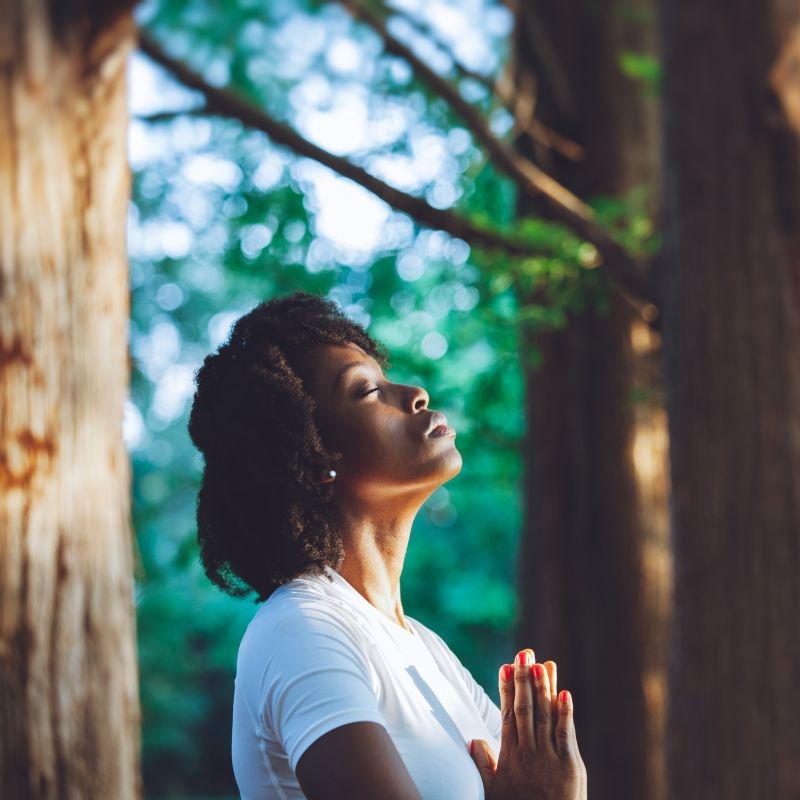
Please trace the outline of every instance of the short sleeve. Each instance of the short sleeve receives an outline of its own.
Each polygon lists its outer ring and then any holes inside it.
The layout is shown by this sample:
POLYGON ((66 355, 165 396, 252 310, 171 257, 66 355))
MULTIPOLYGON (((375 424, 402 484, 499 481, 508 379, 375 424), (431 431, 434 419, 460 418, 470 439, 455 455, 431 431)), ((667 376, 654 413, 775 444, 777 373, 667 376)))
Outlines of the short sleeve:
POLYGON ((290 767, 294 771, 301 756, 313 742, 327 732, 343 725, 359 721, 370 721, 386 725, 378 703, 379 681, 359 642, 345 623, 332 617, 308 611, 302 614, 289 614, 269 628, 269 657, 262 677, 261 692, 263 717, 286 751, 290 767))

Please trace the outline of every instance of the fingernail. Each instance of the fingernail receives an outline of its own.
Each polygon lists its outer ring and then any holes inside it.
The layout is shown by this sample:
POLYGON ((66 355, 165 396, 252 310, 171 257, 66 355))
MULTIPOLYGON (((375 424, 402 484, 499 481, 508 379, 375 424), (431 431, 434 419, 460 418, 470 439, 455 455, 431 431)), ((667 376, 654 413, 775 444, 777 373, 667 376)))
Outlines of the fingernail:
POLYGON ((527 666, 528 660, 528 652, 524 650, 517 653, 517 659, 520 666, 527 666))
POLYGON ((502 670, 502 676, 505 681, 509 681, 513 676, 513 667, 510 665, 503 665, 502 670))
POLYGON ((566 690, 562 690, 559 694, 559 702, 563 703, 567 703, 568 701, 568 693, 566 690))
POLYGON ((536 680, 538 681, 542 680, 544 670, 542 666, 538 663, 533 665, 533 670, 536 680))

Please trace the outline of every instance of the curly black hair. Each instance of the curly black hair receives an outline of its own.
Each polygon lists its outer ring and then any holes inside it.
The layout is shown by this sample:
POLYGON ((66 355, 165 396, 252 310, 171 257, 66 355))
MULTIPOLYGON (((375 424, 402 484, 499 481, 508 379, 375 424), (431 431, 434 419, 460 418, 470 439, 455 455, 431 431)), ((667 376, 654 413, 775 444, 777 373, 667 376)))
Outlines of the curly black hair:
POLYGON ((333 301, 309 293, 297 292, 261 303, 236 321, 226 339, 195 373, 196 386, 188 426, 190 438, 204 456, 204 468, 196 506, 200 558, 208 578, 227 593, 240 598, 255 592, 261 603, 281 584, 304 573, 320 574, 326 564, 338 569, 343 558, 341 531, 332 501, 334 485, 319 482, 323 469, 335 467, 342 454, 326 450, 314 419, 315 404, 295 369, 298 357, 316 345, 356 343, 385 369, 389 363, 388 352, 359 325, 347 317, 333 301))

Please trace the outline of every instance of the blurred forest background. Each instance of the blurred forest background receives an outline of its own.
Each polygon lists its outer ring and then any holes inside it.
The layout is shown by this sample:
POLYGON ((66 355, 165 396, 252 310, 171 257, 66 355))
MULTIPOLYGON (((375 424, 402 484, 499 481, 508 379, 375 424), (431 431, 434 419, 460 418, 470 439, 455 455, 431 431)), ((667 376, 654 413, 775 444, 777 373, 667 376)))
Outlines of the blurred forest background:
MULTIPOLYGON (((185 434, 193 372, 237 317, 265 298, 299 289, 327 295, 389 347, 395 380, 423 385, 456 428, 465 466, 459 477, 430 497, 415 526, 402 579, 406 611, 439 632, 497 701, 496 671, 521 645, 518 584, 545 580, 534 558, 519 564, 524 505, 525 377, 544 357, 532 336, 590 308, 607 311, 610 289, 596 249, 556 222, 540 222, 524 208, 528 184, 487 157, 475 116, 499 147, 515 141, 523 153, 535 149, 545 163, 567 159, 586 170, 583 148, 542 124, 529 30, 539 19, 496 2, 363 4, 364 21, 343 4, 292 1, 223 3, 158 1, 140 5, 135 12, 145 32, 144 53, 132 58, 130 155, 134 181, 130 220, 132 387, 125 428, 134 463, 134 516, 140 564, 137 597, 145 785, 149 794, 234 793, 229 764, 231 694, 236 646, 254 607, 222 597, 204 578, 196 555, 194 505, 202 464, 185 434), (427 227, 324 166, 253 128, 240 110, 177 82, 170 58, 193 71, 195 77, 272 116, 335 158, 346 158, 435 210, 448 210, 512 240, 524 234, 531 255, 474 248, 469 240, 427 227), (452 88, 455 104, 435 79, 452 88), (525 297, 542 287, 536 303, 525 297)), ((633 252, 647 252, 656 243, 651 213, 655 195, 653 134, 659 70, 652 52, 653 8, 620 4, 608 21, 615 28, 603 68, 631 108, 641 110, 634 156, 642 161, 591 194, 589 204, 633 252)), ((659 528, 647 524, 634 532, 650 542, 651 602, 661 607, 669 564, 659 528)), ((663 484, 661 429, 645 423, 636 444, 641 468, 663 484)), ((578 573, 540 599, 548 608, 573 593, 577 604, 588 599, 578 573)), ((562 678, 579 699, 578 725, 593 714, 580 686, 574 685, 567 653, 561 656, 562 678)), ((663 677, 651 671, 645 678, 655 719, 662 714, 663 677)), ((621 399, 633 408, 659 405, 645 385, 621 399)), ((557 656, 546 635, 525 636, 541 660, 557 656)), ((656 336, 638 315, 638 350, 649 350, 656 336)), ((582 623, 564 613, 566 643, 581 635, 582 623)), ((582 535, 603 536, 601 520, 582 535)), ((587 8, 585 25, 595 25, 598 12, 587 8)))
POLYGON ((401 584, 405 611, 438 632, 495 699, 497 668, 524 645, 559 664, 559 686, 571 690, 592 800, 784 800, 800 797, 800 587, 800 32, 800 2, 733 4, 723 12, 710 0, 329 0, 117 0, 85 3, 8 0, 0 36, 0 510, 0 783, 9 797, 226 798, 237 796, 230 763, 231 704, 237 645, 257 606, 226 597, 208 583, 198 561, 194 507, 203 465, 186 431, 195 371, 241 315, 265 299, 301 290, 330 297, 390 350, 392 379, 422 385, 457 430, 464 470, 429 498, 415 524, 401 584))

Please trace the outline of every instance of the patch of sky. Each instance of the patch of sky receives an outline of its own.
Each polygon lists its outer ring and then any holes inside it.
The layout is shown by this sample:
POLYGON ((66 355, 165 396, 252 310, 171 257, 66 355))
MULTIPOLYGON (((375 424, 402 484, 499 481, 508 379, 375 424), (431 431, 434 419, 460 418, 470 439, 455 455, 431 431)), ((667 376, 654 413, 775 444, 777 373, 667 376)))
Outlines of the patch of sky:
POLYGON ((385 68, 387 69, 392 82, 399 86, 404 86, 411 82, 413 75, 413 70, 406 60, 396 57, 386 57, 384 60, 385 68))
POLYGON ((514 118, 512 114, 505 109, 501 108, 496 108, 491 113, 489 117, 489 125, 493 133, 499 137, 503 136, 510 131, 514 123, 514 118))
POLYGON ((387 19, 387 30, 399 40, 408 45, 415 54, 434 71, 444 74, 450 71, 453 66, 453 60, 450 55, 439 47, 426 35, 421 33, 405 19, 399 16, 394 16, 387 19))
POLYGON ((343 36, 337 36, 330 41, 325 52, 325 63, 332 72, 342 77, 360 77, 367 80, 371 79, 371 74, 365 74, 365 70, 371 72, 371 62, 365 62, 361 49, 351 38, 343 36))
POLYGON ((247 310, 243 311, 228 310, 219 312, 213 315, 209 321, 207 327, 207 334, 211 349, 217 349, 227 338, 233 324, 247 310))
POLYGON ((250 19, 239 29, 238 40, 239 44, 248 49, 261 49, 267 44, 269 37, 269 29, 259 19, 250 19))
POLYGON ((265 192, 276 187, 283 175, 286 161, 277 154, 273 152, 266 155, 261 160, 254 172, 251 174, 250 179, 255 187, 260 190, 265 192))
POLYGON ((400 318, 404 318, 415 308, 416 302, 416 297, 414 293, 404 289, 401 289, 394 292, 390 299, 390 304, 393 309, 400 318))
POLYGON ((420 344, 421 350, 425 356, 433 360, 437 360, 444 356, 448 348, 448 342, 444 335, 437 331, 431 331, 423 337, 420 344))
POLYGON ((398 257, 396 264, 397 275, 407 282, 413 282, 422 277, 426 269, 426 263, 419 255, 413 252, 405 252, 398 257))
POLYGON ((181 287, 177 284, 173 282, 166 282, 156 291, 155 299, 158 305, 165 311, 174 311, 182 305, 185 299, 184 293, 181 287))
POLYGON ((151 408, 153 414, 163 421, 171 422, 182 414, 188 400, 194 392, 194 377, 195 366, 187 364, 175 364, 168 367, 158 379, 153 397, 151 408))
POLYGON ((350 288, 340 285, 335 285, 328 293, 328 298, 337 304, 341 308, 348 306, 352 303, 353 298, 353 294, 350 288))
MULTIPOLYGON (((217 205, 213 202, 214 198, 208 191, 203 191, 192 185, 187 185, 185 181, 173 185, 168 191, 166 195, 167 202, 175 207, 179 216, 190 224, 195 231, 202 231, 207 227, 218 211, 217 205)), ((225 214, 225 204, 222 209, 225 214)))
POLYGON ((468 151, 472 146, 472 135, 465 129, 456 127, 449 130, 446 135, 448 148, 451 154, 456 155, 461 155, 468 151))
POLYGON ((453 237, 449 239, 445 246, 445 251, 444 256, 451 264, 458 265, 464 264, 469 256, 470 252, 470 247, 468 243, 461 239, 453 237))
POLYGON ((336 175, 328 169, 307 160, 292 165, 292 174, 301 178, 305 182, 312 210, 316 211, 314 222, 315 236, 328 238, 337 248, 336 252, 348 263, 368 263, 374 250, 381 242, 381 229, 390 217, 389 206, 362 187, 336 175))
POLYGON ((478 290, 473 286, 460 286, 453 295, 453 306, 460 311, 471 311, 478 303, 480 298, 478 290))
POLYGON ((245 197, 237 194, 227 197, 223 202, 221 208, 223 215, 229 218, 237 218, 242 216, 248 211, 248 203, 245 197))
POLYGON ((451 207, 462 195, 462 190, 450 182, 442 181, 438 181, 425 193, 429 204, 435 208, 444 209, 451 207))
POLYGON ((213 224, 198 234, 196 250, 200 253, 210 256, 218 256, 222 254, 227 247, 229 238, 229 232, 225 226, 218 224, 213 224))
POLYGON ((273 233, 270 228, 263 224, 258 223, 251 225, 243 226, 239 231, 241 251, 245 257, 251 260, 258 258, 263 250, 270 244, 273 238, 273 233))
POLYGON ((354 84, 349 84, 336 89, 332 102, 325 109, 305 107, 296 116, 296 125, 300 132, 316 144, 336 155, 344 155, 370 147, 373 143, 368 132, 368 117, 369 91, 366 87, 354 84))
POLYGON ((128 111, 135 116, 148 115, 166 111, 187 110, 201 105, 203 101, 202 95, 183 86, 173 79, 168 79, 163 69, 135 50, 128 61, 128 111))
POLYGON ((147 432, 144 420, 138 408, 128 395, 124 402, 124 406, 122 426, 123 438, 126 448, 131 451, 139 447, 145 441, 147 432))
POLYGON ((306 226, 301 220, 292 220, 285 225, 283 231, 283 236, 288 242, 297 243, 302 240, 306 232, 306 226))
POLYGON ((352 303, 343 308, 343 313, 350 319, 365 328, 369 327, 371 320, 371 315, 365 310, 361 304, 357 303, 352 303))
POLYGON ((298 79, 309 71, 315 58, 322 52, 327 40, 326 24, 315 16, 302 13, 295 13, 278 26, 271 37, 280 76, 289 79, 298 79))
POLYGON ((429 330, 435 328, 435 319, 428 311, 416 310, 407 315, 407 320, 412 327, 417 330, 429 330))
POLYGON ((348 287, 357 293, 364 293, 368 290, 372 283, 372 276, 370 271, 366 270, 350 270, 345 280, 348 287))
POLYGON ((485 85, 471 78, 463 78, 459 83, 458 88, 463 99, 470 103, 475 103, 486 98, 489 93, 489 91, 485 85))
POLYGON ((131 344, 132 353, 139 363, 140 368, 151 381, 157 381, 168 368, 177 361, 180 355, 181 347, 181 340, 179 332, 174 323, 165 314, 155 314, 148 333, 141 333, 133 337, 131 344))
POLYGON ((158 260, 167 257, 175 259, 185 258, 191 251, 193 242, 193 234, 191 228, 184 222, 159 218, 145 220, 141 223, 135 223, 129 226, 128 237, 128 244, 129 254, 133 257, 154 260, 158 260))
POLYGON ((306 256, 305 266, 308 272, 313 273, 317 273, 331 266, 334 255, 334 249, 332 243, 325 239, 315 238, 311 243, 307 251, 306 256))
POLYGON ((184 162, 180 171, 181 175, 191 182, 199 186, 214 185, 228 192, 232 192, 239 187, 243 177, 242 171, 238 164, 228 159, 208 153, 197 153, 189 156, 184 162))
POLYGON ((211 60, 209 64, 203 68, 203 76, 208 83, 218 88, 222 88, 230 82, 230 65, 227 59, 218 57, 211 60))
POLYGON ((443 283, 439 283, 432 288, 425 299, 425 307, 436 319, 441 319, 447 316, 453 306, 453 300, 455 292, 461 287, 460 283, 453 281, 447 281, 443 283))

